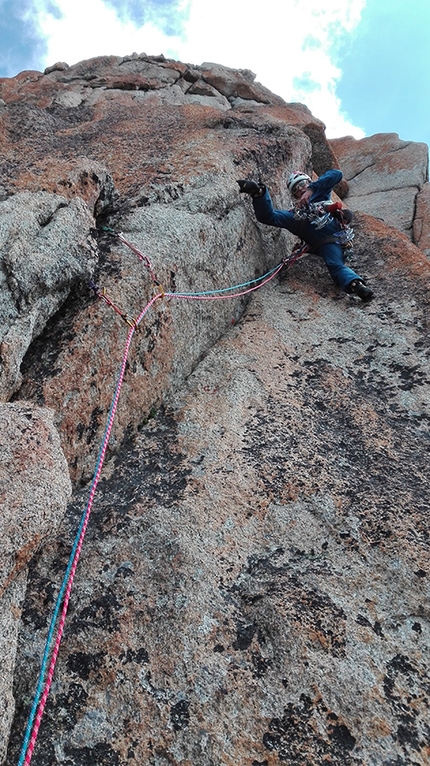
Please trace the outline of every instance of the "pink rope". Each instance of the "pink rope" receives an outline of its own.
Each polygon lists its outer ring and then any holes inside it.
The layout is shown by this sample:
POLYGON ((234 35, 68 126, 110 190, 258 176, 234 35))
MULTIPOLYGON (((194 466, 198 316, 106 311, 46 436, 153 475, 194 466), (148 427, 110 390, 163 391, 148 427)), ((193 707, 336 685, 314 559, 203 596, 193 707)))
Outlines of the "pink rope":
POLYGON ((55 642, 45 683, 44 689, 40 700, 24 762, 25 766, 30 763, 46 703, 51 686, 58 654, 63 634, 64 628, 72 587, 86 532, 95 494, 100 477, 113 425, 120 394, 125 373, 128 356, 132 338, 137 327, 149 309, 163 294, 159 293, 152 298, 141 312, 134 326, 130 329, 126 342, 115 395, 111 409, 110 415, 103 442, 97 471, 95 475, 87 507, 87 511, 73 562, 67 587, 65 594, 55 642))
MULTIPOLYGON (((216 300, 239 297, 252 292, 258 289, 275 277, 282 267, 282 262, 279 267, 266 279, 258 285, 241 292, 232 294, 212 295, 191 295, 176 293, 157 293, 146 305, 129 331, 126 342, 114 397, 101 449, 97 470, 95 474, 89 498, 85 517, 72 565, 66 590, 54 645, 44 687, 39 703, 32 730, 23 766, 28 766, 31 761, 45 707, 51 686, 64 628, 73 584, 91 512, 96 491, 102 470, 118 404, 125 373, 131 342, 136 329, 152 305, 161 297, 191 300, 216 300)), ((135 248, 123 239, 124 243, 130 246, 142 259, 146 258, 135 248)), ((148 268, 153 269, 148 259, 148 268)))
POLYGON ((157 281, 152 264, 149 258, 144 254, 135 246, 126 239, 122 234, 123 233, 119 233, 115 236, 123 243, 133 252, 138 256, 139 260, 143 261, 150 272, 152 278, 154 282, 158 282, 157 281))
POLYGON ((209 295, 178 293, 165 293, 165 297, 172 298, 176 298, 190 300, 219 300, 240 297, 258 289, 273 279, 279 272, 282 268, 284 264, 282 262, 278 267, 269 277, 259 284, 241 292, 217 295, 209 295))

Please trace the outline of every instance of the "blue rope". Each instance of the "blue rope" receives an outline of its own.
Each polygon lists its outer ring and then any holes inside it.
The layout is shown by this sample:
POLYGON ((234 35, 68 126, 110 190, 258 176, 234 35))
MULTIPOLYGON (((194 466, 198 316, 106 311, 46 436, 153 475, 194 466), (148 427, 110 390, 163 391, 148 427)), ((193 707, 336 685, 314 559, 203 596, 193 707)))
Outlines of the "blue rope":
POLYGON ((243 288, 261 281, 268 277, 275 272, 279 268, 280 264, 279 264, 265 274, 257 278, 244 283, 220 289, 200 292, 188 292, 190 293, 182 292, 172 293, 172 295, 179 297, 193 297, 204 296, 228 292, 234 290, 243 288))
MULTIPOLYGON (((49 655, 52 644, 59 613, 81 535, 88 509, 89 500, 81 517, 80 524, 74 541, 61 587, 57 597, 47 637, 35 694, 31 710, 29 715, 19 759, 18 766, 23 766, 27 751, 33 724, 39 702, 43 689, 44 681, 49 660, 49 655)), ((228 292, 246 287, 262 281, 279 269, 280 264, 261 276, 249 281, 222 289, 190 293, 173 293, 174 297, 193 297, 206 296, 228 292)), ((94 485, 102 457, 104 438, 97 460, 90 491, 90 498, 94 485)), ((121 379, 119 377, 110 409, 104 436, 106 435, 121 379)))
MULTIPOLYGON (((47 668, 49 660, 49 655, 53 640, 56 626, 60 609, 69 579, 69 577, 85 521, 89 500, 81 517, 80 524, 74 540, 67 567, 60 590, 57 597, 46 641, 34 699, 28 719, 23 742, 19 759, 18 766, 23 766, 27 752, 28 746, 37 709, 42 692, 47 668)), ((89 495, 90 498, 94 484, 102 456, 104 438, 103 438, 97 460, 89 495)), ((119 385, 119 377, 111 405, 104 434, 105 438, 119 385)))

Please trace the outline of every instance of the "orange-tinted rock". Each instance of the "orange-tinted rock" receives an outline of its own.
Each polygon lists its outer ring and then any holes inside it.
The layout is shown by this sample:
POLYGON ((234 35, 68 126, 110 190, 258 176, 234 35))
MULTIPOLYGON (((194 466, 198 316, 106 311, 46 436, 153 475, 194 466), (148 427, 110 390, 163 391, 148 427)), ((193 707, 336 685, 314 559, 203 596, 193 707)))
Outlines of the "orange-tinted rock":
MULTIPOLYGON (((16 763, 55 599, 89 494, 128 338, 130 346, 123 383, 72 594, 56 671, 34 758, 78 764, 234 764, 329 763, 338 766, 391 762, 428 764, 429 621, 426 608, 429 572, 428 485, 429 355, 428 351, 429 259, 405 235, 361 211, 355 217, 355 253, 351 264, 374 288, 375 300, 366 305, 336 289, 318 255, 297 262, 282 283, 275 280, 242 298, 227 299, 227 286, 255 286, 255 277, 271 271, 291 249, 293 237, 256 223, 249 199, 239 194, 236 178, 253 177, 267 183, 278 208, 291 204, 285 185, 290 171, 333 168, 338 160, 325 141, 323 125, 303 105, 286 105, 255 82, 252 73, 205 65, 199 67, 143 56, 105 57, 69 67, 58 64, 47 74, 26 73, 2 84, 2 184, 0 212, 2 294, 5 317, 23 343, 15 357, 14 397, 50 406, 76 490, 66 516, 32 560, 10 584, 4 635, 21 636, 17 656, 9 654, 4 679, 9 703, 13 678, 16 708, 7 762, 16 763), (120 231, 151 261, 157 284, 145 264, 104 226, 120 231), (98 284, 99 300, 90 291, 88 277, 98 284), (32 250, 32 241, 52 244, 32 250)), ((27 475, 37 500, 42 474, 27 475)), ((40 464, 39 444, 26 465, 40 464)), ((11 365, 12 354, 4 347, 1 362, 11 365)), ((32 520, 38 526, 39 499, 32 520)))
POLYGON ((426 255, 430 256, 430 184, 426 182, 416 197, 416 207, 413 225, 413 241, 426 255))
POLYGON ((376 135, 358 140, 351 137, 330 140, 330 144, 349 185, 348 197, 344 202, 353 210, 358 210, 372 215, 399 229, 412 239, 417 195, 428 179, 428 146, 422 143, 403 141, 394 133, 376 135))

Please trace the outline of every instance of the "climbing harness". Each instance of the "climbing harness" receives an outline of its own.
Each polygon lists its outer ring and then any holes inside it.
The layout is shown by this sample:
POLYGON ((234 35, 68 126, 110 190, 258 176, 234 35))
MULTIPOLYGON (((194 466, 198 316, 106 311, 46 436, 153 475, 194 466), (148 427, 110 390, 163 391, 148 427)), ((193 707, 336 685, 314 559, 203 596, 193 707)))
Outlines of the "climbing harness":
MULTIPOLYGON (((185 293, 164 292, 161 288, 147 303, 135 320, 129 318, 94 282, 90 281, 89 285, 97 297, 110 307, 129 325, 129 329, 115 389, 90 489, 88 501, 82 515, 69 558, 67 566, 55 604, 49 627, 33 702, 29 715, 19 759, 18 766, 28 766, 31 760, 51 685, 64 628, 73 583, 104 462, 113 426, 127 365, 129 352, 134 334, 151 307, 160 299, 216 300, 240 297, 256 290, 269 282, 286 266, 290 267, 293 263, 308 252, 306 245, 299 249, 295 248, 282 262, 262 276, 244 283, 221 289, 201 292, 185 293)), ((132 250, 145 265, 150 273, 155 285, 159 287, 150 259, 123 237, 107 227, 102 229, 115 236, 132 250)))
MULTIPOLYGON (((340 245, 344 250, 348 249, 350 255, 353 245, 354 233, 353 229, 349 224, 353 215, 348 211, 343 210, 342 203, 329 200, 311 204, 301 207, 294 208, 294 217, 297 221, 308 222, 318 231, 335 219, 339 222, 340 229, 328 236, 319 240, 318 245, 313 248, 316 252, 322 245, 331 243, 340 245)), ((308 252, 312 251, 311 247, 308 252)))

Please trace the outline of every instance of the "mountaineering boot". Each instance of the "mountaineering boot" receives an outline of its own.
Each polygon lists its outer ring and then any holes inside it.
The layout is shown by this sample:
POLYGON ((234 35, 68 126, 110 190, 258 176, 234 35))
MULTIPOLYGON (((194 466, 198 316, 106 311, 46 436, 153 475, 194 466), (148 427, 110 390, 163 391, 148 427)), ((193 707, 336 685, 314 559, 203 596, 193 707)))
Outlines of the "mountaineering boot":
POLYGON ((370 301, 373 297, 373 291, 368 287, 360 280, 353 280, 348 286, 348 293, 357 295, 364 303, 370 301))
POLYGON ((256 197, 263 196, 266 190, 265 186, 249 179, 239 180, 237 182, 240 188, 240 193, 244 193, 248 194, 252 197, 256 197))

